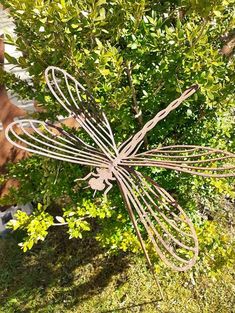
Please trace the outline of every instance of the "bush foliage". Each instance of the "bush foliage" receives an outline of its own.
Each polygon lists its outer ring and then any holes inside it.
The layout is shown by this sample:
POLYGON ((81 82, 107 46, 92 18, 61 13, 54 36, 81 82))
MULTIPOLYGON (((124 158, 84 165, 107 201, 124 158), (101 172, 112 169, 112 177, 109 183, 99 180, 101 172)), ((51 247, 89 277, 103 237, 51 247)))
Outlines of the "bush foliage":
MULTIPOLYGON (((199 84, 200 90, 155 127, 148 136, 148 149, 159 145, 180 144, 198 144, 230 150, 234 149, 234 118, 233 81, 235 70, 233 60, 225 57, 219 52, 223 44, 221 37, 232 30, 233 21, 232 14, 234 0, 212 1, 145 1, 67 0, 37 0, 2 0, 3 5, 10 8, 10 14, 15 22, 17 39, 6 36, 6 41, 15 45, 22 53, 22 57, 15 59, 7 55, 8 61, 27 70, 31 77, 31 82, 23 82, 10 73, 3 73, 2 80, 12 90, 25 99, 33 99, 43 108, 43 112, 32 115, 39 119, 48 119, 55 121, 63 112, 46 87, 44 71, 48 65, 59 66, 72 74, 87 88, 91 91, 109 118, 118 144, 134 133, 146 122, 173 100, 185 89, 194 83, 199 84), (137 118, 137 111, 133 101, 134 93, 127 74, 129 70, 139 109, 142 113, 142 120, 137 118)), ((83 189, 85 185, 74 180, 87 174, 91 169, 37 156, 33 156, 16 164, 9 165, 9 173, 3 178, 14 177, 20 181, 20 188, 12 192, 8 197, 1 199, 1 203, 25 203, 31 201, 37 206, 31 217, 19 212, 16 219, 11 224, 14 229, 19 228, 25 230, 26 235, 21 245, 25 251, 47 236, 48 230, 56 221, 61 224, 68 223, 68 232, 70 237, 80 238, 91 232, 102 245, 115 252, 119 249, 137 252, 140 248, 117 187, 113 187, 106 200, 99 194, 93 199, 91 189, 83 189)), ((225 197, 231 201, 235 197, 231 179, 207 179, 153 168, 144 171, 158 183, 172 194, 186 210, 196 226, 202 250, 211 249, 217 244, 225 256, 226 262, 230 262, 232 256, 222 245, 230 245, 230 239, 217 237, 218 222, 213 221, 213 212, 222 207, 220 199, 225 197)))

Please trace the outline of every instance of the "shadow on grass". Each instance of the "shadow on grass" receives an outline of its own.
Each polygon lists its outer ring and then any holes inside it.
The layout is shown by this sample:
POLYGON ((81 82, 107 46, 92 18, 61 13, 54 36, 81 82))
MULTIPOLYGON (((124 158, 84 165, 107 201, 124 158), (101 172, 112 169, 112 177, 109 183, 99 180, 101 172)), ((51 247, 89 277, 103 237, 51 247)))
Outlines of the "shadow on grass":
POLYGON ((128 266, 128 261, 126 255, 103 257, 104 251, 101 249, 94 239, 69 240, 66 233, 55 229, 44 243, 39 244, 30 251, 26 253, 21 252, 17 244, 17 240, 11 235, 5 239, 0 239, 0 303, 3 308, 8 308, 15 300, 14 312, 36 312, 57 304, 62 303, 68 308, 73 306, 101 292, 109 283, 113 276, 125 272, 128 266), (26 305, 22 305, 34 300, 34 297, 42 299, 40 302, 35 303, 33 310, 26 305))

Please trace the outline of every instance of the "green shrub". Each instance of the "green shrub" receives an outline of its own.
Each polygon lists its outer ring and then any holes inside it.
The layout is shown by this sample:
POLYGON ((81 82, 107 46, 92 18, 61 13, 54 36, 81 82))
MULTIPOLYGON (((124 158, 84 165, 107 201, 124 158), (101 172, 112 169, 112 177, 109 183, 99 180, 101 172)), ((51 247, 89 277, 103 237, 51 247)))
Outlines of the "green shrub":
MULTIPOLYGON (((232 19, 233 1, 213 1, 205 6, 203 1, 194 1, 191 7, 191 1, 110 1, 40 0, 36 1, 24 0, 3 0, 2 3, 9 8, 16 25, 17 40, 6 37, 7 42, 14 43, 24 55, 17 60, 7 56, 10 62, 27 70, 31 74, 32 86, 19 80, 11 74, 4 73, 2 80, 24 99, 34 99, 44 108, 44 113, 34 113, 33 116, 39 119, 49 118, 53 121, 64 112, 46 88, 44 71, 48 65, 59 66, 72 74, 91 91, 109 118, 118 143, 120 143, 143 126, 151 118, 180 94, 182 90, 195 83, 199 84, 200 90, 155 127, 148 136, 148 149, 157 145, 182 144, 198 144, 230 150, 234 149, 234 137, 233 116, 234 104, 233 95, 234 61, 221 55, 220 50, 222 46, 221 36, 232 29, 232 19), (139 108, 142 112, 142 119, 135 118, 136 112, 133 102, 133 95, 127 74, 127 69, 131 70, 131 75, 139 108)), ((25 251, 39 240, 43 240, 52 224, 52 217, 59 216, 58 223, 68 223, 68 232, 70 237, 81 237, 92 231, 97 240, 114 252, 119 249, 137 251, 141 250, 117 187, 113 187, 105 200, 99 194, 93 199, 91 189, 83 189, 84 184, 73 182, 76 178, 85 176, 90 169, 37 156, 33 156, 16 164, 9 165, 9 172, 5 178, 14 177, 20 181, 20 188, 14 191, 7 197, 0 200, 1 203, 28 202, 41 203, 31 216, 27 217, 20 213, 12 224, 12 228, 20 228, 26 231, 25 241, 21 244, 25 251)), ((207 179, 153 168, 144 171, 163 187, 172 193, 195 223, 199 236, 203 233, 208 241, 206 231, 212 227, 207 219, 218 209, 221 199, 225 196, 231 200, 234 196, 231 180, 219 179, 207 179)))

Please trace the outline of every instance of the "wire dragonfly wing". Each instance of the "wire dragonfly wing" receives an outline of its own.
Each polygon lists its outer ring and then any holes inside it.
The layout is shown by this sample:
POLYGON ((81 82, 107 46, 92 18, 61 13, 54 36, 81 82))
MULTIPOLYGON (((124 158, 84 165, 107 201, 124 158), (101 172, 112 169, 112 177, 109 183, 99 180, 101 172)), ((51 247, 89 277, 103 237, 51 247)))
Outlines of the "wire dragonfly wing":
POLYGON ((27 119, 22 119, 9 124, 5 132, 7 140, 17 147, 26 151, 55 159, 83 165, 108 168, 109 161, 106 155, 84 142, 80 138, 58 126, 54 125, 50 123, 37 120, 27 119))
POLYGON ((122 161, 122 165, 135 166, 151 166, 175 170, 176 171, 184 172, 205 177, 228 177, 235 176, 235 154, 225 151, 202 146, 192 145, 175 145, 171 146, 167 146, 154 149, 131 156, 122 161))
POLYGON ((114 173, 121 191, 134 227, 148 262, 151 267, 152 265, 146 245, 150 246, 150 252, 156 252, 164 263, 173 269, 179 271, 187 270, 193 266, 198 256, 198 242, 195 230, 192 223, 181 207, 177 203, 168 193, 149 177, 145 176, 129 167, 118 166, 114 173), (143 226, 146 231, 147 235, 145 239, 140 230, 143 226))
POLYGON ((157 113, 155 117, 146 123, 143 128, 132 137, 131 137, 124 142, 119 148, 119 153, 121 158, 125 158, 136 153, 141 145, 145 136, 151 129, 155 127, 158 122, 166 117, 171 111, 175 109, 185 100, 192 95, 198 90, 199 86, 197 85, 193 85, 187 89, 182 93, 180 97, 173 101, 164 109, 157 113))
POLYGON ((119 154, 116 146, 111 128, 106 116, 101 110, 92 95, 73 77, 64 70, 53 66, 51 66, 46 69, 45 74, 47 84, 53 95, 66 111, 75 118, 80 125, 88 134, 99 148, 110 160, 114 158, 119 154))

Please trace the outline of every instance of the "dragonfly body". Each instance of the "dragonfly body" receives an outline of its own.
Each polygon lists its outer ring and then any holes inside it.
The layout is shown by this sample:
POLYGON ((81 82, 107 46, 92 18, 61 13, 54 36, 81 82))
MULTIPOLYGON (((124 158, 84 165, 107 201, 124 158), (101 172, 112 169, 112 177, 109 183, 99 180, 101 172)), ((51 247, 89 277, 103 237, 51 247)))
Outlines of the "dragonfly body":
POLYGON ((106 168, 96 168, 96 172, 92 172, 82 179, 82 180, 86 180, 90 178, 88 181, 88 186, 89 184, 90 188, 96 191, 101 191, 105 189, 107 186, 107 189, 103 192, 105 196, 112 187, 112 183, 109 181, 114 181, 116 180, 115 173, 117 173, 117 170, 119 166, 120 168, 121 159, 120 155, 117 155, 114 159, 108 160, 108 164, 106 168))
POLYGON ((115 177, 113 175, 113 166, 111 165, 107 168, 96 168, 96 173, 94 172, 89 173, 89 174, 82 180, 87 179, 91 176, 93 176, 90 180, 89 178, 88 184, 90 187, 92 189, 96 191, 100 191, 104 190, 107 186, 108 184, 108 188, 104 191, 104 194, 107 194, 110 189, 112 188, 112 184, 110 183, 110 179, 111 181, 115 180, 115 177))

